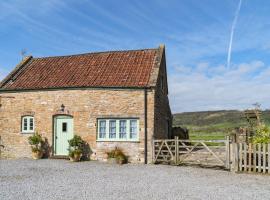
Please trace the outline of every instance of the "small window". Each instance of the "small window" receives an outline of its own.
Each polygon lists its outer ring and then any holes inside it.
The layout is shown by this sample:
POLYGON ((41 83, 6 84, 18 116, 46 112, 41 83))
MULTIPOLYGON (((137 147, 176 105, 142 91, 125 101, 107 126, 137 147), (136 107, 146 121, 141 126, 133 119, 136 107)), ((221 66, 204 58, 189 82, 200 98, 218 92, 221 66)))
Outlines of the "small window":
POLYGON ((33 133, 34 131, 34 117, 32 116, 26 116, 22 117, 22 132, 25 133, 33 133))
POLYGON ((97 131, 98 131, 97 135, 97 139, 101 141, 139 141, 139 120, 137 119, 99 119, 97 125, 98 123, 97 131))
POLYGON ((64 122, 62 124, 62 132, 67 132, 67 124, 68 123, 64 122))

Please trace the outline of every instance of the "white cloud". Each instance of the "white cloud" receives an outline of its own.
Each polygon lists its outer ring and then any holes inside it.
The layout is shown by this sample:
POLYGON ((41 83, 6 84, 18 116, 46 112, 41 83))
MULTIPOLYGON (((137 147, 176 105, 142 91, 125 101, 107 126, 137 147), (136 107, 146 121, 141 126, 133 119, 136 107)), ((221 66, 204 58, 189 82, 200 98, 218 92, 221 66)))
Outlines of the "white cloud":
POLYGON ((209 63, 206 62, 202 62, 198 64, 197 67, 197 71, 202 72, 208 70, 209 66, 209 63))
MULTIPOLYGON (((229 109, 244 109, 250 107, 253 103, 257 102, 261 103, 264 108, 269 108, 270 106, 269 96, 268 92, 270 87, 270 80, 269 78, 270 70, 262 61, 255 61, 248 63, 242 63, 238 65, 234 65, 232 69, 228 69, 223 66, 212 67, 207 64, 202 65, 200 62, 196 67, 186 70, 182 70, 180 74, 178 71, 170 74, 169 79, 170 102, 173 112, 195 111, 204 110, 229 109)), ((180 67, 184 69, 186 67, 180 67)))

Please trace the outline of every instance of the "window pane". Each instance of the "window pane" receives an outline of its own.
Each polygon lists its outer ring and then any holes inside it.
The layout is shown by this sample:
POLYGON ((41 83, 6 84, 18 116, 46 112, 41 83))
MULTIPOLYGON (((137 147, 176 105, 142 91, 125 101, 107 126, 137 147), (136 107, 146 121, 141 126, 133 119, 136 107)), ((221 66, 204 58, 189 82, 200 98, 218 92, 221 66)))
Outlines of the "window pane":
POLYGON ((27 129, 27 118, 23 118, 23 130, 26 131, 27 129))
POLYGON ((29 118, 30 122, 28 123, 30 124, 29 127, 30 125, 29 130, 33 131, 33 118, 29 118))
POLYGON ((109 138, 116 138, 116 120, 110 120, 109 123, 109 138))
POLYGON ((62 124, 62 132, 67 132, 67 123, 65 122, 63 123, 62 124))
POLYGON ((99 138, 105 138, 106 136, 106 121, 105 120, 101 120, 100 122, 99 120, 99 138))
POLYGON ((126 138, 127 135, 126 130, 126 120, 120 120, 120 124, 119 137, 122 138, 126 138))
POLYGON ((137 137, 137 120, 130 120, 130 138, 132 139, 136 139, 137 137))

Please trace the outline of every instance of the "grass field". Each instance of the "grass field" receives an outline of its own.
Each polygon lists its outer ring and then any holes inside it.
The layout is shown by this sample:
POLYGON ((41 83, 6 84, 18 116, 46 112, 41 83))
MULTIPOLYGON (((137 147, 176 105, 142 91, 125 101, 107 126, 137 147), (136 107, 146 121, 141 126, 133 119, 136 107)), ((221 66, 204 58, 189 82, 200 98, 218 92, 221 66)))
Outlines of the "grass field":
MULTIPOLYGON (((222 110, 220 111, 212 111, 196 112, 192 112, 180 113, 174 114, 174 120, 173 125, 176 126, 186 127, 189 131, 190 139, 213 140, 220 140, 225 139, 226 135, 229 135, 235 128, 240 127, 244 127, 249 126, 244 116, 243 112, 235 110, 222 110)), ((265 110, 267 111, 263 111, 262 118, 266 124, 270 125, 270 110, 265 110)))

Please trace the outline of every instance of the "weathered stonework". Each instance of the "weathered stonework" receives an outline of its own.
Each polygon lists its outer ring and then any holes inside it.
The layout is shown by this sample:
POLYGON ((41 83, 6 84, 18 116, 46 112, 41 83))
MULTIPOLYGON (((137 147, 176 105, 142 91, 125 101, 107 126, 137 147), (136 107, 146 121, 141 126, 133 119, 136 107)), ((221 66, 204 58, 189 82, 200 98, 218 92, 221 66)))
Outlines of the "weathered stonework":
MULTIPOLYGON (((62 103, 74 119, 74 134, 80 135, 90 146, 96 158, 100 160, 106 159, 105 153, 116 146, 122 149, 129 157, 131 162, 144 162, 144 90, 140 89, 77 89, 75 90, 56 90, 30 91, 7 93, 1 93, 1 97, 11 96, 16 98, 2 98, 2 105, 0 109, 0 135, 5 148, 2 156, 10 158, 27 157, 31 157, 30 147, 27 138, 31 135, 21 133, 21 117, 30 113, 35 117, 35 130, 47 138, 50 145, 53 143, 53 116, 58 113, 62 103), (116 117, 121 117, 125 118, 134 117, 139 118, 139 142, 100 142, 96 141, 97 131, 97 118, 102 118, 105 117, 111 118, 116 117)), ((147 102, 148 111, 147 115, 148 121, 148 159, 151 163, 151 141, 153 137, 154 127, 154 104, 155 90, 148 89, 147 102)))

